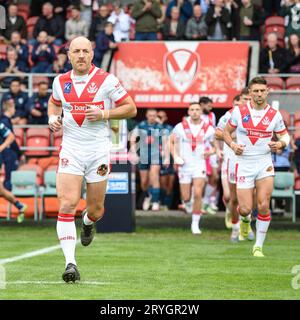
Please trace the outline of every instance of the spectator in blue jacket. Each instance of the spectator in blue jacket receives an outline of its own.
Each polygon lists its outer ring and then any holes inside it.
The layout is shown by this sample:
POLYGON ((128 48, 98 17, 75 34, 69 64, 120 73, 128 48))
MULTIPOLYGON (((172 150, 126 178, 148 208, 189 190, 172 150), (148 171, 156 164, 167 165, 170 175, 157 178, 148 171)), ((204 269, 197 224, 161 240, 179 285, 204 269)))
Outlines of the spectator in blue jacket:
POLYGON ((105 53, 106 53, 110 50, 116 50, 118 45, 115 41, 113 33, 113 24, 107 21, 104 31, 100 32, 96 38, 96 45, 94 53, 94 63, 97 67, 101 67, 102 60, 105 53))
POLYGON ((191 2, 188 0, 171 0, 168 5, 166 11, 166 17, 170 19, 171 17, 171 11, 174 6, 177 6, 180 12, 180 20, 182 20, 185 24, 193 15, 193 8, 191 2))
POLYGON ((43 73, 47 72, 48 69, 55 59, 55 51, 52 45, 53 44, 48 43, 47 39, 48 37, 47 33, 43 31, 39 32, 38 41, 34 46, 32 52, 32 60, 34 64, 34 65, 31 70, 32 73, 43 73))
POLYGON ((70 61, 68 59, 66 49, 62 48, 60 48, 56 56, 56 58, 52 65, 48 68, 47 73, 56 73, 58 74, 65 73, 71 70, 72 68, 70 61))
POLYGON ((4 88, 9 88, 11 81, 16 78, 13 75, 17 73, 19 74, 27 72, 29 72, 29 69, 23 60, 18 59, 17 51, 13 47, 9 46, 8 48, 7 46, 7 56, 5 60, 0 61, 0 72, 5 72, 11 74, 12 76, 8 76, 4 77, 0 85, 4 88))
POLYGON ((18 60, 23 61, 26 66, 28 67, 29 50, 27 45, 21 42, 21 36, 19 32, 18 31, 14 31, 11 35, 10 41, 10 45, 14 48, 16 49, 18 56, 18 60))
POLYGON ((2 109, 4 102, 8 100, 13 99, 15 103, 15 105, 16 111, 14 116, 12 119, 12 124, 17 125, 23 125, 27 123, 27 119, 28 113, 27 115, 26 105, 28 101, 28 94, 24 92, 21 91, 21 81, 18 79, 14 79, 10 84, 10 90, 7 92, 3 94, 1 105, 1 109, 2 109))
POLYGON ((28 100, 27 107, 27 111, 29 115, 28 119, 28 123, 31 124, 38 124, 42 125, 44 124, 48 124, 48 120, 47 109, 49 97, 50 97, 50 93, 48 93, 48 83, 46 82, 40 82, 38 88, 38 92, 33 94, 33 96, 28 100))
MULTIPOLYGON (((3 184, 6 189, 10 191, 12 190, 11 179, 11 172, 18 169, 20 159, 24 157, 15 139, 7 148, 3 150, 1 154, 3 162, 5 166, 5 178, 3 184)), ((0 119, 0 123, 2 123, 9 129, 13 132, 13 127, 11 119, 15 113, 15 104, 13 99, 5 101, 3 105, 3 112, 0 119)), ((3 141, 0 142, 3 143, 3 141)))

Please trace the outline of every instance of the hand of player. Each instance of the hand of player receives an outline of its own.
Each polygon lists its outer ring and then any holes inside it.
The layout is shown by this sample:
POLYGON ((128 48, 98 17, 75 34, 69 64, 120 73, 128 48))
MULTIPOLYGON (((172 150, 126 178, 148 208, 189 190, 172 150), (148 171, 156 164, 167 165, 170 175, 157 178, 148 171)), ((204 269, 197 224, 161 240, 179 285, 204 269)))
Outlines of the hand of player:
POLYGON ((232 151, 233 150, 236 155, 242 155, 242 154, 244 150, 244 145, 234 143, 233 141, 231 144, 232 151))
POLYGON ((57 131, 61 130, 62 126, 62 121, 61 116, 55 115, 51 115, 49 118, 49 119, 48 123, 50 128, 53 132, 57 132, 57 131))
POLYGON ((89 106, 90 107, 85 110, 85 116, 88 121, 93 122, 102 120, 104 116, 104 110, 102 110, 97 107, 93 107, 89 106))
POLYGON ((276 153, 279 151, 281 151, 282 147, 282 143, 279 141, 270 141, 268 144, 271 150, 271 152, 276 153))
POLYGON ((184 160, 180 157, 179 156, 175 156, 174 159, 174 163, 179 166, 183 165, 184 164, 184 160))

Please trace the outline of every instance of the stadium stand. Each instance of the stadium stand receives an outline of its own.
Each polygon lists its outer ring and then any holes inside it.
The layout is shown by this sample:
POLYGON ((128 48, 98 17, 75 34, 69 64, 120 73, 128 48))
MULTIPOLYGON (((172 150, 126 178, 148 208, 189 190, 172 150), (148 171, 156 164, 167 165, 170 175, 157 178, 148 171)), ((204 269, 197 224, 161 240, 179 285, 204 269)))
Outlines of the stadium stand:
MULTIPOLYGON (((50 147, 50 130, 47 128, 29 128, 26 133, 26 146, 28 147, 41 148, 45 148, 50 147)), ((50 154, 50 150, 44 150, 26 150, 25 153, 26 156, 49 156, 50 154)))
POLYGON ((278 34, 278 35, 282 35, 283 38, 285 34, 285 20, 283 17, 277 16, 271 16, 273 17, 268 17, 265 22, 265 33, 267 34, 271 32, 274 32, 278 34))
POLYGON ((290 77, 286 79, 286 89, 289 90, 300 90, 300 77, 290 77))
POLYGON ((284 80, 282 78, 278 77, 266 77, 267 82, 270 89, 271 90, 280 90, 284 89, 285 85, 284 84, 284 80))

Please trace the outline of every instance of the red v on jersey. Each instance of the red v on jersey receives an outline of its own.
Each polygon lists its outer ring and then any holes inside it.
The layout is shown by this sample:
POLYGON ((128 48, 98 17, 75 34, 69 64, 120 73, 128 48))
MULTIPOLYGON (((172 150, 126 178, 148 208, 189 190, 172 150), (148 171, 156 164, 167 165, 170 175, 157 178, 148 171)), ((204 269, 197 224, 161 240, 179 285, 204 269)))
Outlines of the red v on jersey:
MULTIPOLYGON (((59 77, 59 79, 64 98, 65 98, 66 102, 70 103, 71 107, 71 115, 80 128, 85 118, 85 110, 90 106, 98 107, 104 109, 104 101, 93 101, 97 92, 108 75, 109 74, 99 68, 95 73, 90 79, 83 90, 79 98, 74 87, 74 82, 71 78, 71 71, 68 72, 59 77)), ((89 74, 94 71, 94 65, 89 74)))
POLYGON ((185 132, 187 138, 191 141, 191 145, 192 151, 195 151, 196 148, 198 143, 203 141, 204 137, 205 134, 209 126, 209 124, 205 124, 204 121, 201 121, 199 130, 197 136, 193 136, 193 135, 188 122, 185 118, 182 122, 182 125, 185 132))
POLYGON ((260 121, 256 126, 254 126, 250 110, 249 109, 248 105, 244 105, 244 106, 239 107, 240 112, 242 121, 242 124, 245 129, 247 129, 247 135, 249 139, 253 145, 256 143, 259 138, 264 138, 271 137, 273 133, 272 131, 267 131, 267 129, 270 124, 275 116, 277 111, 268 105, 266 108, 268 108, 265 114, 260 121))

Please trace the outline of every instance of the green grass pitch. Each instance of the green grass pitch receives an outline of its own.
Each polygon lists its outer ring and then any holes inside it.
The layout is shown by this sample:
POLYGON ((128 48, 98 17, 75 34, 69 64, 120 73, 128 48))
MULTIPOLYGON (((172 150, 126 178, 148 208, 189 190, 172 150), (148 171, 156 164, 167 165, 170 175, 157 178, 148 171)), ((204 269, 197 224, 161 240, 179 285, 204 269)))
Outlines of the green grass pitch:
MULTIPOLYGON (((65 284, 61 279, 61 275, 64 270, 64 260, 61 250, 14 262, 5 264, 6 278, 6 289, 0 289, 0 299, 142 299, 300 299, 300 290, 293 289, 292 284, 293 275, 291 271, 294 266, 300 264, 299 252, 300 234, 298 230, 279 230, 270 228, 264 249, 265 258, 255 258, 251 256, 252 241, 235 244, 229 243, 229 230, 213 230, 204 226, 202 236, 193 236, 188 228, 190 218, 186 217, 184 224, 188 227, 178 226, 154 228, 147 226, 138 226, 136 232, 131 234, 118 233, 108 234, 96 234, 96 238, 89 247, 82 247, 79 243, 76 250, 77 261, 81 275, 81 283, 65 284)), ((1 226, 0 260, 58 244, 56 236, 55 224, 48 226, 1 226)))

